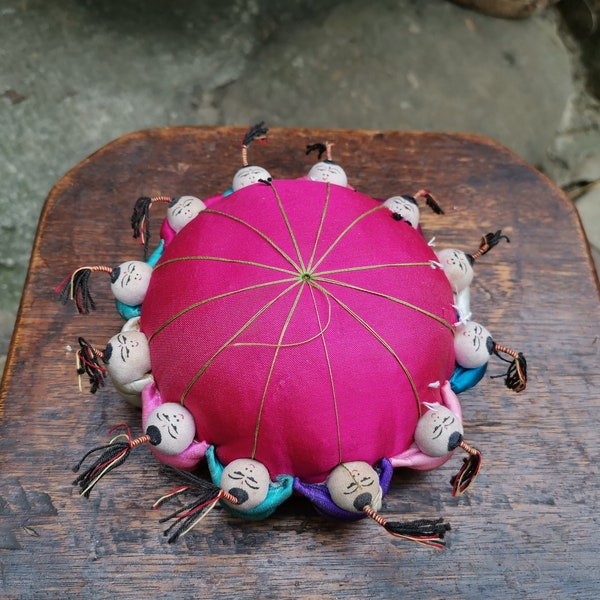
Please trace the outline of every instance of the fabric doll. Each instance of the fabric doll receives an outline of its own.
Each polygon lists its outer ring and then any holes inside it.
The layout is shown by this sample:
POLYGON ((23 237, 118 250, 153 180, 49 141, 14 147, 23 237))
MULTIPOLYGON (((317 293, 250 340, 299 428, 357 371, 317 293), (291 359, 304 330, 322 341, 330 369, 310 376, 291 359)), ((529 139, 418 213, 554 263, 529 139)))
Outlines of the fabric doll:
POLYGON ((307 145, 306 152, 307 155, 316 150, 318 153, 319 162, 315 163, 308 172, 307 177, 309 180, 323 182, 348 187, 348 181, 347 176, 343 168, 332 160, 332 148, 334 144, 329 142, 307 145), (326 159, 321 161, 322 154, 326 153, 326 159))

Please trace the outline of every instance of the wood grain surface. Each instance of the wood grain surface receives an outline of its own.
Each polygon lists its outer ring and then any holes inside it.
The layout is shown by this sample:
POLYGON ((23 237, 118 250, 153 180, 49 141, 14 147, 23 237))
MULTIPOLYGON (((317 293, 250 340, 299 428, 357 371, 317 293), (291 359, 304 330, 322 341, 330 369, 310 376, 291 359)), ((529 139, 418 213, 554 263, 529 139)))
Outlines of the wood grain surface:
MULTIPOLYGON (((105 441, 109 427, 126 422, 139 432, 139 413, 117 396, 109 383, 95 395, 77 389, 74 351, 79 335, 104 342, 121 326, 107 285, 94 287, 97 310, 87 317, 59 303, 53 288, 79 264, 116 264, 141 257, 141 249, 132 238, 129 223, 133 202, 140 196, 193 194, 203 198, 227 189, 240 162, 239 149, 243 128, 181 128, 154 129, 124 136, 95 153, 64 176, 49 194, 41 219, 0 394, 0 598, 398 598, 596 598, 600 587, 599 456, 600 310, 598 283, 575 207, 549 180, 504 148, 485 138, 461 134, 272 129, 268 144, 252 146, 250 160, 269 169, 275 179, 303 176, 316 158, 304 154, 305 144, 327 139, 335 142, 334 158, 344 166, 354 187, 379 199, 428 187, 444 207, 445 216, 421 210, 425 236, 436 236, 437 248, 452 246, 474 251, 482 234, 501 228, 511 241, 478 260, 472 292, 473 317, 486 325, 498 342, 525 353, 529 367, 529 388, 519 395, 507 390, 500 379, 485 378, 476 388, 461 395, 467 440, 482 451, 485 465, 476 483, 464 497, 452 498, 449 480, 461 460, 458 456, 436 471, 425 473, 397 470, 382 510, 389 519, 444 517, 452 526, 446 550, 436 550, 391 537, 369 520, 349 525, 332 524, 319 517, 305 500, 295 497, 264 522, 243 522, 217 509, 177 544, 168 545, 151 504, 170 486, 157 472, 157 463, 145 447, 137 450, 120 470, 108 476, 88 499, 79 497, 70 469, 86 449, 105 441)), ((502 374, 503 364, 493 360, 487 374, 502 374)), ((159 210, 152 230, 158 240, 159 210)))

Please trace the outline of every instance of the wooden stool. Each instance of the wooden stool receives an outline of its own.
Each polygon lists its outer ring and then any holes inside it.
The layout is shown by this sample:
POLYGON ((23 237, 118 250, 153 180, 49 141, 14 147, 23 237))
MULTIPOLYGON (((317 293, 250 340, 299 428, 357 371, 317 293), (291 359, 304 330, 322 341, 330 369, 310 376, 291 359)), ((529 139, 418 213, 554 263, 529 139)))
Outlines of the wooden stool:
MULTIPOLYGON (((326 139, 335 142, 335 158, 345 169, 353 186, 378 199, 427 187, 443 205, 445 216, 421 211, 425 236, 436 236, 437 247, 474 248, 483 233, 501 228, 511 241, 478 261, 472 292, 473 318, 485 324, 501 343, 524 352, 529 364, 528 390, 517 395, 487 376, 477 387, 461 395, 468 439, 482 451, 485 460, 478 481, 464 497, 452 498, 449 481, 459 457, 433 473, 397 470, 385 502, 385 516, 393 520, 443 516, 452 526, 446 549, 440 551, 391 537, 369 520, 350 525, 333 524, 319 517, 304 499, 291 499, 265 522, 244 522, 217 510, 177 544, 167 544, 152 504, 163 491, 154 457, 143 449, 87 499, 79 497, 70 468, 88 448, 105 441, 108 428, 123 422, 139 428, 139 413, 117 397, 110 383, 94 395, 77 390, 74 353, 79 335, 105 341, 122 325, 107 285, 94 287, 98 310, 91 316, 77 315, 73 306, 61 306, 53 289, 76 265, 117 263, 142 256, 128 226, 133 204, 139 196, 194 194, 203 198, 227 189, 240 162, 239 149, 243 128, 181 128, 143 131, 122 137, 89 157, 61 179, 49 195, 41 219, 0 394, 0 597, 13 598, 193 597, 198 598, 394 598, 402 596, 425 598, 593 598, 600 588, 599 476, 600 305, 597 279, 575 207, 549 180, 504 148, 482 137, 454 134, 357 131, 271 130, 269 144, 252 148, 252 160, 268 168, 275 179, 303 176, 316 159, 304 155, 305 144, 326 139)), ((492 359, 487 374, 504 373, 505 366, 492 359)), ((159 215, 152 229, 158 239, 159 215)))

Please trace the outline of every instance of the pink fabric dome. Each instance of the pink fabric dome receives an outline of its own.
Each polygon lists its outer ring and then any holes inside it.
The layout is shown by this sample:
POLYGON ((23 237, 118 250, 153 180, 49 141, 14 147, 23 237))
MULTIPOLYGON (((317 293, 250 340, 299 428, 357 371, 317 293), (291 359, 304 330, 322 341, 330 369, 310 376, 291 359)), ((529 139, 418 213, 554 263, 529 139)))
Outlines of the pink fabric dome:
POLYGON ((198 440, 215 446, 217 457, 224 465, 237 458, 254 458, 267 466, 273 479, 281 473, 296 476, 307 482, 321 482, 339 462, 361 460, 372 464, 384 457, 390 458, 409 450, 423 402, 440 402, 440 390, 428 384, 448 381, 454 368, 452 323, 456 320, 451 288, 443 271, 431 264, 437 259, 418 231, 394 218, 380 202, 348 188, 300 179, 255 184, 222 198, 208 199, 206 209, 173 238, 155 268, 141 314, 141 329, 149 337, 153 374, 163 402, 182 402, 195 416, 198 440))

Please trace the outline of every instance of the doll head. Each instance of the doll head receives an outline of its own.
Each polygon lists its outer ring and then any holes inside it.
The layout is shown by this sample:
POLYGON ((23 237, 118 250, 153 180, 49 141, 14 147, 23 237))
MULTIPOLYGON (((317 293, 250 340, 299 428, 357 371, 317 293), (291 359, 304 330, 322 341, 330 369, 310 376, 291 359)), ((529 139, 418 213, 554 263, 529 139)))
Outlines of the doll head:
POLYGON ((347 177, 344 169, 332 160, 332 148, 334 144, 329 142, 308 145, 306 149, 306 155, 314 151, 318 152, 319 162, 313 165, 309 171, 307 177, 310 180, 338 185, 346 187, 348 183, 347 177), (325 152, 327 158, 322 161, 320 159, 325 152))
POLYGON ((111 289, 116 299, 127 306, 136 307, 141 304, 145 297, 152 273, 152 267, 147 263, 140 261, 127 261, 114 268, 104 265, 87 266, 79 267, 60 284, 55 289, 63 303, 73 300, 79 313, 86 314, 95 309, 95 303, 91 296, 89 280, 93 272, 101 272, 109 274, 111 282, 111 289))
POLYGON ((202 211, 206 209, 204 202, 198 198, 193 196, 183 196, 173 199, 169 205, 167 212, 167 220, 172 229, 177 233, 184 227, 202 211))
POLYGON ((269 490, 270 478, 268 471, 262 463, 252 459, 236 459, 227 465, 223 470, 220 482, 220 488, 232 495, 237 501, 235 508, 241 510, 246 510, 254 508, 262 503, 266 498, 269 490))
POLYGON ((237 191, 243 188, 256 183, 262 180, 268 181, 271 180, 271 175, 267 170, 259 166, 247 165, 239 169, 234 176, 232 186, 233 190, 237 191))
POLYGON ((145 432, 150 436, 152 445, 160 452, 167 455, 177 455, 184 451, 193 442, 195 434, 195 423, 191 413, 179 403, 166 402, 154 409, 147 418, 145 432))
POLYGON ((262 121, 249 128, 242 141, 241 150, 242 162, 242 166, 235 174, 233 178, 232 187, 234 192, 263 180, 269 182, 272 178, 269 172, 260 166, 250 165, 248 161, 248 149, 251 144, 256 141, 266 144, 268 129, 262 121))
POLYGON ((103 358, 111 378, 117 385, 125 385, 141 378, 150 371, 151 367, 149 345, 145 334, 140 331, 131 330, 121 332, 110 339, 103 353, 103 358))
POLYGON ((451 285, 454 292, 460 292, 469 287, 472 281, 474 274, 472 263, 469 256, 461 250, 455 249, 443 249, 436 253, 439 261, 442 265, 445 273, 451 285))
POLYGON ((127 261, 114 268, 111 275, 111 289, 116 299, 125 304, 131 306, 137 306, 141 304, 145 297, 152 274, 152 267, 147 263, 140 261, 127 261))
POLYGON ((415 432, 415 444, 424 454, 434 457, 442 457, 459 448, 465 451, 468 455, 459 471, 451 480, 453 487, 453 496, 462 495, 474 482, 482 465, 482 457, 480 451, 466 443, 463 436, 463 427, 459 417, 443 405, 424 403, 429 410, 419 418, 415 432))
POLYGON ((404 221, 416 229, 419 223, 420 215, 420 211, 416 201, 412 196, 406 195, 402 195, 398 196, 394 196, 387 199, 384 204, 392 213, 394 219, 404 221))
POLYGON ((384 204, 392 213, 392 217, 397 220, 402 220, 406 222, 417 230, 420 220, 420 209, 417 200, 424 199, 427 206, 436 214, 445 214, 438 202, 428 190, 424 189, 420 189, 413 196, 407 195, 394 196, 387 199, 384 204))
POLYGON ((377 473, 368 463, 361 461, 342 463, 333 469, 328 478, 326 484, 333 502, 342 509, 352 512, 362 512, 364 507, 368 505, 376 512, 381 508, 382 500, 382 491, 377 473))
POLYGON ((312 166, 308 173, 308 180, 330 183, 346 187, 348 183, 346 174, 343 168, 339 165, 331 161, 321 161, 312 166))
POLYGON ((475 368, 480 367, 487 363, 494 349, 494 343, 490 333, 485 327, 474 321, 460 322, 456 328, 454 344, 456 362, 461 366, 465 368, 475 368))
POLYGON ((459 446, 460 443, 463 439, 463 427, 457 415, 441 404, 431 404, 428 411, 419 418, 415 432, 415 442, 419 449, 428 456, 437 457, 444 456, 459 446))
POLYGON ((461 250, 453 249, 445 249, 436 253, 439 261, 442 265, 454 292, 459 293, 467 288, 470 284, 473 278, 473 265, 478 259, 500 243, 503 239, 510 243, 509 237, 503 235, 501 229, 495 232, 491 232, 482 236, 479 247, 473 254, 467 254, 461 250))

